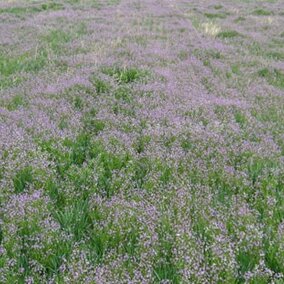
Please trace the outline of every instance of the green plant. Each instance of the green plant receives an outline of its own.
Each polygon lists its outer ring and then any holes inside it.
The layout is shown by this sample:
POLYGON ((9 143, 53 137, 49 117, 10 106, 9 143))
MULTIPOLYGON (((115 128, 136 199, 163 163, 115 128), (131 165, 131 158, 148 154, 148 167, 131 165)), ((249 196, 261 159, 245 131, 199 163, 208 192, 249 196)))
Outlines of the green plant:
POLYGON ((17 95, 13 97, 8 104, 7 107, 8 110, 13 111, 21 107, 27 106, 28 103, 27 102, 24 96, 22 95, 17 95))
POLYGON ((272 12, 261 8, 254 10, 253 13, 254 15, 261 16, 269 16, 273 14, 272 12))
POLYGON ((16 193, 20 193, 24 191, 26 188, 28 184, 32 183, 33 179, 33 175, 32 168, 30 165, 19 170, 15 175, 13 179, 14 189, 16 193))
POLYGON ((54 216, 61 226, 63 230, 71 234, 73 238, 77 241, 81 240, 84 236, 92 227, 92 221, 88 207, 88 201, 79 199, 74 201, 70 206, 66 207, 61 210, 54 213, 54 216))
POLYGON ((224 39, 229 39, 234 38, 240 36, 240 34, 236 31, 230 30, 226 30, 228 31, 223 31, 218 33, 217 36, 218 37, 224 39))
POLYGON ((220 13, 206 13, 204 14, 207 18, 212 19, 224 19, 226 18, 226 14, 220 13))
POLYGON ((283 89, 284 87, 284 73, 281 71, 277 69, 275 69, 271 70, 267 68, 264 68, 258 71, 259 78, 260 77, 265 78, 268 82, 270 84, 276 87, 283 89))
POLYGON ((146 72, 135 68, 130 68, 110 67, 104 67, 102 70, 103 73, 110 76, 114 77, 120 84, 128 84, 138 80, 146 76, 147 74, 146 72))
POLYGON ((110 85, 104 81, 94 76, 92 76, 90 80, 91 80, 92 83, 95 87, 96 92, 98 95, 109 92, 110 90, 110 85))

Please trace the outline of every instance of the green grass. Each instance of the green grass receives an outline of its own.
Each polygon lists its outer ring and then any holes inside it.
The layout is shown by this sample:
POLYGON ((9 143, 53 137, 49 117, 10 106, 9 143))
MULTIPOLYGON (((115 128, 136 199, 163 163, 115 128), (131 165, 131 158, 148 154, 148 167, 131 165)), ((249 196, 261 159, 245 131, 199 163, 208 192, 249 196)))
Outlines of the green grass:
POLYGON ((74 108, 80 111, 81 110, 84 108, 84 100, 78 95, 76 95, 73 100, 73 102, 74 108))
POLYGON ((68 28, 68 30, 57 29, 53 29, 49 31, 45 34, 41 36, 42 41, 47 49, 51 49, 52 52, 56 54, 62 54, 67 52, 66 48, 64 48, 65 45, 75 39, 87 34, 87 27, 85 23, 84 22, 80 22, 73 26, 68 28))
POLYGON ((246 119, 245 113, 244 115, 241 111, 237 111, 234 113, 235 121, 242 127, 244 127, 247 122, 247 117, 246 119))
POLYGON ((43 186, 44 190, 50 198, 54 203, 57 208, 62 208, 65 206, 66 202, 64 192, 57 183, 53 179, 49 178, 50 179, 47 179, 43 186))
POLYGON ((150 142, 151 141, 151 137, 147 135, 141 135, 134 144, 133 147, 137 152, 138 153, 140 154, 144 152, 146 147, 150 142))
MULTIPOLYGON (((249 49, 253 55, 260 56, 266 59, 267 57, 267 59, 279 61, 284 60, 284 52, 283 52, 280 50, 273 50, 267 51, 263 46, 256 42, 253 42, 249 47, 249 49)), ((272 47, 275 47, 273 46, 275 45, 271 44, 272 47)))
POLYGON ((85 105, 84 100, 88 97, 94 97, 98 94, 96 94, 96 90, 92 87, 87 86, 79 84, 76 84, 71 87, 64 90, 62 94, 68 101, 74 105, 74 107, 79 109, 85 105))
POLYGON ((284 61, 284 52, 278 51, 269 51, 271 52, 267 52, 266 55, 268 58, 279 61, 284 61))
POLYGON ((218 38, 227 39, 231 39, 237 37, 241 36, 240 35, 237 31, 231 30, 226 30, 228 31, 223 31, 218 33, 217 36, 218 38))
POLYGON ((237 75, 241 75, 241 73, 240 66, 237 64, 233 64, 231 67, 231 69, 232 73, 237 75))
POLYGON ((15 193, 21 193, 25 190, 27 186, 33 182, 33 178, 32 167, 28 166, 27 167, 20 169, 15 175, 13 179, 13 181, 15 193))
POLYGON ((207 18, 212 19, 224 19, 228 16, 226 14, 220 13, 206 13, 204 14, 207 18))
POLYGON ((181 141, 181 145, 182 149, 186 152, 189 152, 193 147, 192 140, 191 142, 190 137, 186 137, 188 138, 183 138, 181 141))
MULTIPOLYGON (((97 264, 103 263, 105 255, 110 251, 114 251, 118 254, 122 254, 127 255, 131 257, 136 256, 136 253, 139 248, 139 235, 138 224, 137 220, 135 216, 126 215, 119 218, 118 222, 108 222, 105 226, 101 226, 95 225, 94 229, 90 235, 90 239, 87 245, 90 251, 93 256, 93 262, 97 264)), ((101 210, 101 212, 97 211, 93 212, 93 216, 96 221, 102 221, 106 217, 105 214, 109 214, 113 212, 103 212, 106 210, 101 210)))
MULTIPOLYGON (((84 179, 87 183, 90 174, 87 167, 86 170, 80 169, 84 163, 89 163, 90 161, 93 168, 92 160, 95 158, 98 176, 97 181, 97 185, 93 184, 95 190, 101 193, 102 195, 111 196, 118 186, 113 183, 112 171, 116 170, 120 170, 125 166, 128 159, 128 155, 116 155, 106 152, 101 142, 92 142, 91 135, 96 135, 90 131, 91 134, 85 133, 78 135, 75 141, 73 141, 66 139, 63 143, 67 149, 64 151, 57 150, 56 145, 53 141, 39 141, 39 144, 42 150, 49 153, 50 157, 56 164, 58 174, 63 178, 67 178, 79 188, 85 184, 84 179), (80 177, 75 173, 80 172, 80 177), (75 166, 76 171, 73 170, 75 166), (85 178, 81 178, 85 176, 85 178)), ((51 182, 46 184, 47 190, 60 204, 64 201, 56 199, 60 198, 58 188, 53 182, 51 182)))
POLYGON ((129 68, 111 67, 104 67, 102 70, 103 73, 110 76, 114 77, 120 84, 127 84, 132 83, 146 77, 147 73, 147 72, 144 71, 136 68, 129 68))
POLYGON ((106 1, 107 5, 117 5, 122 1, 120 0, 108 0, 106 1))
POLYGON ((71 34, 61 30, 57 29, 53 30, 52 30, 47 34, 42 37, 44 42, 46 42, 49 47, 56 53, 60 53, 61 51, 61 47, 72 40, 72 38, 71 34))
POLYGON ((266 79, 268 83, 278 88, 283 89, 284 89, 284 73, 281 71, 277 69, 272 69, 264 68, 258 71, 258 76, 266 79))
POLYGON ((240 23, 245 21, 247 19, 245 17, 241 16, 239 17, 238 17, 233 21, 236 23, 240 23))
POLYGON ((84 128, 86 132, 91 134, 93 135, 97 135, 102 131, 103 131, 106 125, 106 123, 102 120, 98 119, 94 117, 90 114, 87 114, 84 119, 84 128))
POLYGON ((13 111, 21 107, 24 107, 28 105, 27 101, 23 95, 17 95, 13 97, 9 102, 7 106, 7 109, 11 111, 13 111))
POLYGON ((214 9, 219 10, 223 8, 223 6, 221 5, 216 5, 215 4, 214 9))
POLYGON ((254 10, 253 13, 254 15, 261 16, 269 16, 273 14, 271 11, 259 8, 259 9, 254 10))
POLYGON ((70 207, 67 207, 60 211, 55 213, 55 218, 60 224, 62 229, 73 236, 74 240, 77 241, 81 240, 84 236, 92 227, 92 219, 90 215, 90 212, 88 208, 88 201, 79 199, 73 203, 70 207))
POLYGON ((22 7, 19 6, 17 7, 12 7, 4 8, 0 9, 0 14, 6 13, 11 14, 13 14, 17 16, 21 16, 46 11, 59 10, 64 8, 64 6, 62 4, 53 2, 49 2, 39 5, 22 7))
POLYGON ((94 85, 96 92, 98 95, 103 94, 109 92, 111 88, 110 84, 101 79, 98 78, 94 75, 92 75, 90 79, 91 83, 94 85))
POLYGON ((267 122, 278 123, 283 121, 284 123, 284 115, 282 110, 281 107, 282 101, 281 103, 280 101, 278 106, 267 106, 260 110, 255 110, 257 109, 252 110, 252 115, 258 120, 262 122, 267 122))
MULTIPOLYGON (((20 276, 15 281, 20 283, 24 283, 24 278, 33 274, 34 279, 42 279, 42 275, 32 272, 28 262, 33 261, 37 262, 41 267, 41 272, 51 276, 56 274, 62 262, 63 258, 67 258, 70 253, 70 242, 66 240, 61 239, 57 231, 49 232, 48 238, 42 238, 40 241, 40 251, 38 248, 38 236, 43 233, 44 230, 41 226, 40 222, 45 219, 45 212, 44 212, 46 205, 43 199, 39 198, 34 200, 29 200, 27 204, 23 205, 33 209, 28 213, 23 211, 23 216, 14 221, 13 225, 17 228, 18 238, 18 245, 16 249, 13 245, 15 238, 12 236, 9 241, 5 243, 5 247, 9 255, 18 254, 17 258, 15 258, 15 264, 14 269, 18 270, 24 267, 24 269, 20 276), (29 219, 27 221, 27 215, 29 215, 29 219)), ((7 234, 7 231, 3 232, 7 234)))
POLYGON ((47 54, 43 49, 42 51, 34 53, 29 52, 23 53, 24 54, 18 56, 12 57, 2 54, 0 54, 0 74, 7 77, 16 73, 23 72, 35 73, 39 71, 46 65, 47 61, 47 54))
POLYGON ((121 181, 119 180, 114 180, 113 175, 112 173, 115 171, 119 171, 126 167, 127 164, 130 158, 128 154, 122 155, 114 155, 105 151, 100 154, 99 158, 98 163, 100 171, 99 170, 100 173, 98 177, 97 186, 99 191, 103 196, 110 197, 119 190, 122 185, 121 181))
POLYGON ((127 103, 131 103, 133 100, 133 95, 129 92, 131 92, 128 88, 124 87, 120 87, 118 88, 114 91, 114 95, 116 100, 121 101, 127 103))
POLYGON ((193 54, 199 59, 203 61, 203 63, 210 62, 211 59, 215 59, 216 60, 221 59, 225 58, 224 57, 221 52, 213 49, 205 49, 203 50, 197 49, 193 51, 193 54))
POLYGON ((188 59, 189 55, 189 52, 184 50, 182 52, 181 50, 178 54, 178 58, 181 60, 185 60, 188 59))
POLYGON ((159 244, 157 252, 157 259, 156 264, 153 268, 155 279, 155 283, 160 283, 164 281, 170 281, 170 283, 176 284, 180 283, 181 279, 181 275, 179 273, 179 269, 177 264, 174 260, 174 252, 173 254, 174 246, 174 231, 172 227, 171 221, 166 217, 162 217, 160 222, 160 226, 158 228, 158 232, 159 244))
POLYGON ((2 77, 0 80, 0 90, 6 89, 9 88, 18 86, 23 80, 24 79, 18 76, 13 76, 11 77, 2 77))
POLYGON ((243 274, 251 270, 258 264, 259 260, 259 256, 258 252, 256 253, 255 253, 251 251, 240 251, 237 256, 237 260, 240 266, 239 271, 241 275, 245 275, 243 274))

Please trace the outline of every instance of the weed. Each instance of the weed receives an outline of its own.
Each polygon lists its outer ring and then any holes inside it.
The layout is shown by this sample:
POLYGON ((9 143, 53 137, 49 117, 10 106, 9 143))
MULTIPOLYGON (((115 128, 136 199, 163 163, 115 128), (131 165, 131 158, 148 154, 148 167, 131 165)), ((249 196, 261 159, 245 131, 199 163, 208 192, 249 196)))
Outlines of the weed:
POLYGON ((259 9, 254 10, 253 13, 254 15, 261 16, 268 16, 272 15, 272 12, 264 9, 259 8, 259 9))
POLYGON ((240 111, 236 111, 234 115, 235 117, 236 122, 242 127, 246 124, 247 120, 245 115, 241 112, 240 111))
POLYGON ((245 21, 247 19, 245 17, 239 16, 241 17, 237 17, 234 21, 236 23, 240 23, 245 21))
POLYGON ((25 53, 19 56, 15 57, 9 57, 4 55, 0 55, 0 74, 4 76, 9 76, 19 72, 28 72, 35 73, 39 71, 46 65, 47 59, 47 54, 43 49, 43 51, 33 54, 29 53, 25 53))
POLYGON ((133 98, 132 97, 132 96, 129 89, 124 87, 119 87, 114 93, 115 98, 118 100, 120 100, 126 103, 131 103, 133 98))
POLYGON ((224 19, 226 18, 226 14, 218 13, 206 13, 204 14, 207 18, 212 19, 224 19))
POLYGON ((258 71, 258 76, 264 78, 268 81, 268 83, 276 87, 283 89, 284 87, 284 73, 277 69, 269 70, 271 69, 265 68, 258 71))
POLYGON ((4 8, 0 9, 0 14, 4 13, 13 14, 17 16, 21 16, 29 14, 37 13, 45 11, 59 10, 64 8, 63 4, 52 2, 48 3, 44 3, 40 5, 23 7, 12 7, 4 8))
POLYGON ((61 53, 62 51, 62 46, 67 43, 71 41, 72 37, 71 34, 59 29, 56 29, 49 31, 49 33, 43 36, 43 39, 47 44, 49 48, 56 53, 61 53))
POLYGON ((189 137, 182 139, 181 144, 182 149, 186 152, 190 151, 193 147, 192 141, 191 141, 189 137))
POLYGON ((62 229, 67 232, 71 234, 71 236, 75 238, 74 239, 78 241, 82 239, 85 234, 92 228, 92 221, 88 208, 88 201, 86 200, 78 200, 73 202, 73 204, 54 214, 56 219, 60 224, 62 229))
POLYGON ((33 182, 33 175, 32 168, 30 165, 19 170, 16 174, 13 179, 14 189, 16 193, 22 193, 26 188, 29 184, 33 182))
POLYGON ((223 6, 221 5, 216 5, 215 4, 214 9, 219 10, 223 8, 223 6))
POLYGON ((239 269, 240 277, 242 278, 243 275, 248 271, 252 270, 259 262, 259 257, 258 253, 252 251, 248 251, 240 250, 237 256, 237 260, 239 264, 240 268, 239 269))
POLYGON ((170 283, 176 283, 174 284, 180 283, 180 277, 179 270, 177 265, 174 261, 174 256, 173 252, 174 246, 174 241, 172 236, 174 233, 170 222, 165 216, 161 221, 159 229, 158 227, 159 246, 157 252, 157 257, 158 259, 155 266, 153 267, 153 271, 156 281, 160 283, 164 281, 170 281, 170 283))
POLYGON ((74 102, 74 107, 79 110, 82 110, 84 106, 84 102, 82 98, 81 97, 77 95, 76 97, 75 95, 74 102))
POLYGON ((217 36, 219 38, 225 39, 229 39, 237 37, 241 36, 240 35, 237 31, 229 30, 225 31, 223 31, 218 33, 217 36))
POLYGON ((24 96, 20 95, 17 95, 13 97, 8 104, 7 107, 8 110, 13 111, 21 107, 23 107, 27 106, 28 103, 27 102, 24 96))
POLYGON ((267 57, 272 59, 275 60, 284 60, 284 52, 272 51, 268 52, 266 54, 267 57))
POLYGON ((140 154, 144 152, 145 151, 145 147, 150 143, 151 139, 151 137, 147 135, 145 136, 140 136, 137 141, 134 145, 134 149, 140 154))
POLYGON ((85 131, 93 135, 97 135, 102 131, 103 131, 106 125, 106 123, 102 120, 100 120, 93 116, 89 113, 83 118, 84 127, 85 131))
POLYGON ((104 67, 102 70, 103 73, 110 76, 114 77, 120 84, 128 84, 136 81, 145 77, 147 74, 146 72, 135 68, 129 68, 109 67, 104 67))
POLYGON ((110 91, 110 85, 104 81, 94 76, 92 76, 90 80, 91 80, 92 83, 95 87, 96 92, 98 95, 106 93, 110 91))

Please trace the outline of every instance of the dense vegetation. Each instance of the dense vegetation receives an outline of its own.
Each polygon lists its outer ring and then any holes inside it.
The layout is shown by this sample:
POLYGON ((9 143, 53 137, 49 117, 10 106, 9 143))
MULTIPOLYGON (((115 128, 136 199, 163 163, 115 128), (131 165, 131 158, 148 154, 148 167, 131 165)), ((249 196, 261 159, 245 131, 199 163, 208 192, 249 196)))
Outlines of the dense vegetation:
POLYGON ((229 283, 284 283, 284 31, 284 4, 282 0, 230 0, 226 1, 184 0, 55 0, 42 1, 22 0, 0 1, 0 283, 229 283))

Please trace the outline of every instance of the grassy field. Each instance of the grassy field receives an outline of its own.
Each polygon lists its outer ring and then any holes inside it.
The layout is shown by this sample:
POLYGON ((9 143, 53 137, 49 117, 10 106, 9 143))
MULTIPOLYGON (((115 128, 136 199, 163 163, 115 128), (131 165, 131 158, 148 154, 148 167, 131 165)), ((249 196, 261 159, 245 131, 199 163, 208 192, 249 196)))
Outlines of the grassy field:
POLYGON ((284 0, 49 0, 0 0, 0 283, 54 283, 135 284, 221 283, 284 284, 284 0))

